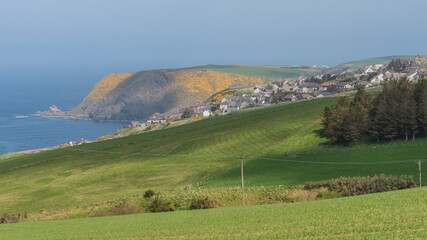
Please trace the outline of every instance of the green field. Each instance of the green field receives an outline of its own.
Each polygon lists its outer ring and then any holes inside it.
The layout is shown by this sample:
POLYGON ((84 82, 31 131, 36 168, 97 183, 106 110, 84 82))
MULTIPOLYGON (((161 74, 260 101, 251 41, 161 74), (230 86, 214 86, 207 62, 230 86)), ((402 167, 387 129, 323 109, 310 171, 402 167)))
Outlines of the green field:
POLYGON ((351 67, 358 68, 365 67, 363 66, 374 64, 385 64, 389 62, 393 59, 408 58, 412 58, 412 59, 416 56, 410 55, 395 55, 393 56, 377 57, 354 61, 343 63, 341 65, 351 64, 351 67))
POLYGON ((301 75, 312 76, 320 73, 322 71, 315 69, 296 69, 282 68, 279 66, 260 66, 238 65, 206 65, 202 66, 198 66, 189 68, 185 68, 181 70, 207 70, 217 72, 233 74, 248 76, 253 77, 261 77, 269 79, 274 80, 280 77, 285 78, 297 78, 301 75))
POLYGON ((0 182, 4 183, 0 191, 0 212, 12 212, 35 211, 42 208, 51 210, 120 198, 126 195, 139 194, 150 188, 155 190, 174 189, 178 187, 205 181, 238 165, 239 161, 234 158, 235 155, 245 155, 255 157, 283 142, 286 138, 295 134, 318 119, 324 106, 335 102, 334 98, 324 99, 249 111, 243 113, 217 117, 163 130, 123 138, 17 157, 0 160, 0 182))
MULTIPOLYGON (((310 136, 310 131, 307 132, 278 147, 272 151, 259 158, 249 161, 245 165, 245 183, 247 186, 268 185, 290 185, 303 184, 307 181, 318 181, 327 178, 338 178, 341 176, 372 176, 382 174, 399 176, 402 175, 410 175, 414 176, 414 180, 418 183, 418 164, 414 162, 420 159, 427 160, 427 139, 422 139, 405 142, 401 141, 393 143, 383 144, 363 144, 351 147, 320 148, 318 144, 321 139, 317 139, 316 136, 310 136), (292 157, 282 154, 292 149, 297 156, 292 157)), ((240 184, 240 168, 236 167, 226 173, 202 184, 205 186, 234 186, 240 184)), ((422 169, 422 175, 427 175, 427 166, 422 169)), ((427 185, 427 179, 423 178, 422 183, 427 185)))
MULTIPOLYGON (((204 65, 202 66, 197 66, 188 68, 178 69, 181 70, 207 70, 217 72, 241 75, 255 77, 261 77, 269 79, 274 80, 280 77, 288 79, 297 79, 300 75, 313 76, 324 72, 320 69, 299 69, 281 68, 281 66, 266 66, 244 65, 204 65)), ((393 59, 404 58, 415 58, 411 55, 394 55, 396 56, 377 57, 343 63, 337 66, 332 67, 330 70, 340 72, 344 67, 349 65, 353 68, 361 68, 367 65, 376 64, 385 64, 389 62, 393 59)))
POLYGON ((417 176, 417 166, 412 160, 425 158, 427 149, 425 140, 410 141, 406 143, 374 144, 361 145, 351 148, 342 146, 333 148, 328 147, 327 139, 320 135, 320 115, 325 105, 334 103, 336 98, 325 98, 259 109, 252 109, 229 115, 216 117, 169 129, 141 134, 123 138, 17 157, 0 159, 0 181, 3 185, 0 189, 0 212, 22 213, 26 211, 33 212, 45 207, 48 211, 88 205, 93 203, 117 199, 127 196, 144 193, 146 189, 161 190, 172 190, 189 185, 216 186, 235 186, 240 184, 239 161, 234 156, 246 155, 245 172, 247 185, 289 185, 302 184, 310 180, 322 180, 341 176, 374 175, 382 173, 397 175, 407 174, 417 176), (372 165, 353 164, 360 162, 373 162, 380 162, 372 165), (407 161, 396 164, 381 164, 393 161, 407 161))
POLYGON ((422 188, 353 197, 302 203, 238 207, 150 214, 95 218, 35 222, 0 225, 0 239, 105 239, 253 239, 390 239, 427 239, 427 188, 422 188))

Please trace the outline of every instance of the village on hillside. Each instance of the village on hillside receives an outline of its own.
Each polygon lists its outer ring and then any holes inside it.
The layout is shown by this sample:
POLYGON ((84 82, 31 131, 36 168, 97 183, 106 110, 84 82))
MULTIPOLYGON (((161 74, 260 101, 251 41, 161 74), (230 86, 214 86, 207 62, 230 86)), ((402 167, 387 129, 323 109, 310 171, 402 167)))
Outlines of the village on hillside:
POLYGON ((131 128, 134 127, 145 127, 154 124, 167 124, 165 123, 186 119, 190 122, 198 119, 215 115, 224 115, 248 107, 261 107, 282 102, 292 102, 317 98, 332 96, 336 94, 360 88, 367 88, 379 86, 385 81, 395 80, 405 78, 411 81, 415 81, 420 78, 427 77, 427 55, 418 55, 413 59, 408 58, 400 59, 395 59, 387 64, 377 64, 367 65, 362 68, 356 70, 348 66, 345 70, 340 73, 329 72, 327 66, 290 66, 286 68, 299 68, 301 69, 318 68, 326 69, 325 73, 310 77, 302 75, 295 79, 290 79, 278 78, 274 82, 254 87, 251 94, 232 95, 226 94, 207 103, 201 103, 185 108, 180 108, 164 113, 155 113, 145 122, 134 121, 125 127, 131 128))

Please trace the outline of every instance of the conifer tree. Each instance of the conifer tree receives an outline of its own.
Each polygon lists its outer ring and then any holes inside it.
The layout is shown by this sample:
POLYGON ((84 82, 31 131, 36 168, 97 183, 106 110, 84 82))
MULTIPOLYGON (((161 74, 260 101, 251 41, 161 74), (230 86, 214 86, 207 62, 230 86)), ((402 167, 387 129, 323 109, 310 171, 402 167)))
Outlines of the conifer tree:
POLYGON ((427 137, 427 79, 423 78, 425 79, 420 79, 416 85, 415 84, 414 95, 414 99, 416 111, 417 130, 421 137, 427 137))

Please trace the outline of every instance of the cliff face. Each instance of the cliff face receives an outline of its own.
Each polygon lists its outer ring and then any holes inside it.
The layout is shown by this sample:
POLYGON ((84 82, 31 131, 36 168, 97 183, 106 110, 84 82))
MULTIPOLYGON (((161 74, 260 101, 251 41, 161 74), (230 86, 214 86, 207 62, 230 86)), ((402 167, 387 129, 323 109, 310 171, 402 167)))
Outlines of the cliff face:
POLYGON ((239 76, 208 71, 195 70, 189 71, 159 70, 153 70, 151 71, 143 71, 132 74, 130 73, 109 75, 96 85, 89 95, 85 98, 81 104, 72 111, 75 113, 83 113, 91 118, 95 120, 128 120, 145 119, 156 112, 166 112, 176 108, 189 106, 203 102, 210 96, 215 93, 223 90, 233 85, 252 86, 258 85, 264 83, 265 79, 260 78, 239 76))

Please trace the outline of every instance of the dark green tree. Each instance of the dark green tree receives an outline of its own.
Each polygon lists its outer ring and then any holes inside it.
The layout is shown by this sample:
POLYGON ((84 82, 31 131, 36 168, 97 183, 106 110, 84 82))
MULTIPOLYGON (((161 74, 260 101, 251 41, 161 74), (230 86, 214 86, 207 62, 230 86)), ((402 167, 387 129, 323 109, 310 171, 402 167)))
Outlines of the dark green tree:
POLYGON ((183 114, 181 115, 181 119, 183 119, 191 117, 194 115, 194 109, 186 108, 185 107, 183 114))
POLYGON ((416 115, 417 129, 418 132, 421 137, 427 137, 427 79, 425 78, 419 80, 417 84, 415 84, 414 95, 414 99, 416 111, 416 115))

